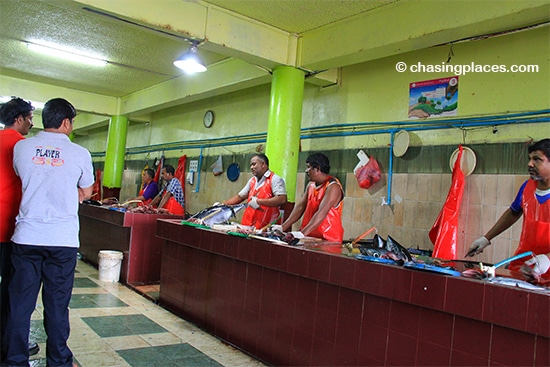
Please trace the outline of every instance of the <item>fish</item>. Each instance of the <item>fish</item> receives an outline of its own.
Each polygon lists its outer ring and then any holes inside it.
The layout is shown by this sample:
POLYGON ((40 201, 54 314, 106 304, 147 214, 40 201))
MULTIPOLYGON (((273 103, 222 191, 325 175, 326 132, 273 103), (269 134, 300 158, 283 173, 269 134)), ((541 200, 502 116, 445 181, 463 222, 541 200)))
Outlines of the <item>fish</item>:
POLYGON ((386 240, 385 240, 380 236, 377 234, 376 234, 373 239, 373 244, 375 248, 384 249, 386 248, 386 240))
POLYGON ((359 247, 362 254, 371 257, 389 259, 395 261, 397 264, 402 265, 406 262, 412 261, 412 257, 406 248, 401 245, 394 239, 390 236, 385 240, 377 234, 373 238, 372 242, 368 241, 368 245, 360 245, 359 247))
POLYGON ((394 239, 390 236, 388 235, 386 243, 386 249, 391 252, 397 255, 400 260, 407 261, 412 261, 412 257, 406 248, 404 247, 400 244, 394 239))
POLYGON ((550 294, 550 289, 545 287, 535 285, 522 280, 512 278, 504 277, 494 277, 487 280, 487 281, 494 284, 498 284, 506 286, 510 286, 525 289, 545 292, 550 294))
POLYGON ((236 214, 246 206, 245 204, 240 204, 231 206, 222 204, 209 207, 204 209, 189 218, 189 221, 210 226, 217 224, 228 223, 229 219, 236 218, 236 214))

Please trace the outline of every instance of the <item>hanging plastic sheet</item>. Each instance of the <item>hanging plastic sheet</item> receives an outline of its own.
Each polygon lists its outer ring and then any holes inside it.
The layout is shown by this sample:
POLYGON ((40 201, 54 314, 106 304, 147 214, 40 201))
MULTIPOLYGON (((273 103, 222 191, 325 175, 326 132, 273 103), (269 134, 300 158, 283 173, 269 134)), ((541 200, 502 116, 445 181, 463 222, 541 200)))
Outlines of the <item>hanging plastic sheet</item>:
MULTIPOLYGON (((161 172, 164 165, 164 156, 161 156, 159 162, 155 162, 157 165, 157 169, 155 175, 154 180, 158 185, 161 179, 161 172)), ((160 184, 159 187, 160 189, 160 184)))
POLYGON ((179 180, 182 185, 182 188, 184 188, 185 180, 185 173, 186 155, 182 155, 178 160, 177 169, 176 167, 174 176, 179 180))
POLYGON ((459 152, 453 168, 452 177, 452 183, 444 205, 429 233, 429 237, 434 245, 433 257, 444 259, 456 259, 457 250, 458 222, 459 213, 464 189, 465 177, 464 173, 461 168, 461 163, 463 148, 459 145, 459 152))
POLYGON ((95 173, 95 181, 93 187, 93 193, 91 198, 89 199, 92 200, 101 201, 101 177, 102 171, 98 168, 95 173))

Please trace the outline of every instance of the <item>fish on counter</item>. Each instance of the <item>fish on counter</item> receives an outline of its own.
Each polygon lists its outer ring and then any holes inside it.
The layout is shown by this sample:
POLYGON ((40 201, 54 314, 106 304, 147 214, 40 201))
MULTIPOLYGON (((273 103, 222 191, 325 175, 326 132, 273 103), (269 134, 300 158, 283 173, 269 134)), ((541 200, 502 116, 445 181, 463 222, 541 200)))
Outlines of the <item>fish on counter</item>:
MULTIPOLYGON (((402 265, 406 262, 412 261, 412 257, 408 250, 400 244, 393 238, 389 235, 385 241, 380 235, 376 234, 372 240, 365 243, 367 244, 360 244, 359 248, 362 255, 365 256, 375 258, 380 258, 394 261, 397 265, 402 265)), ((362 257, 360 259, 366 259, 362 257)))
POLYGON ((198 224, 204 225, 211 226, 215 224, 221 224, 228 223, 231 218, 236 218, 236 214, 246 206, 245 204, 231 205, 219 204, 214 206, 206 208, 191 216, 187 221, 198 224))

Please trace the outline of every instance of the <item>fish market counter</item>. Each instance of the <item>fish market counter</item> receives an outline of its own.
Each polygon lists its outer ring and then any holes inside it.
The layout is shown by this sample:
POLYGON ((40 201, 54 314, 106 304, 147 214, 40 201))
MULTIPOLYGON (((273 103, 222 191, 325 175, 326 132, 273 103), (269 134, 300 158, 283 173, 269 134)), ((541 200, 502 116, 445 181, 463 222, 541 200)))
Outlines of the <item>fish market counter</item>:
POLYGON ((239 237, 217 231, 181 225, 179 221, 160 219, 157 225, 157 236, 163 240, 160 294, 161 305, 218 337, 271 365, 299 366, 316 365, 461 365, 548 366, 550 359, 550 296, 545 293, 491 284, 476 280, 442 275, 390 265, 367 262, 343 255, 341 244, 322 243, 305 247, 293 247, 255 239, 239 237))
POLYGON ((100 250, 113 250, 123 252, 123 260, 121 266, 120 282, 131 285, 159 284, 160 280, 160 272, 162 244, 162 240, 156 237, 156 222, 158 218, 179 218, 168 214, 147 214, 115 211, 106 206, 97 206, 81 204, 79 208, 80 234, 80 246, 79 251, 83 260, 97 267, 98 263, 98 254, 100 250))

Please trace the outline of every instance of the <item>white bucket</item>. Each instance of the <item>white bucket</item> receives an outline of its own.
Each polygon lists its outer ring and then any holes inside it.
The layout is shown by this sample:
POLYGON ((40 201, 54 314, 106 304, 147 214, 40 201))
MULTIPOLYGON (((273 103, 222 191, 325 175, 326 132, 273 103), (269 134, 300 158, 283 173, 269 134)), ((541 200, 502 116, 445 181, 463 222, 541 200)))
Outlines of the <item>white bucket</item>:
POLYGON ((99 280, 106 282, 118 282, 120 277, 121 265, 123 257, 123 253, 119 251, 101 250, 98 255, 99 261, 99 280))

